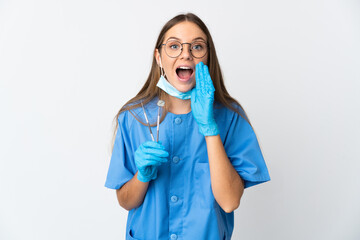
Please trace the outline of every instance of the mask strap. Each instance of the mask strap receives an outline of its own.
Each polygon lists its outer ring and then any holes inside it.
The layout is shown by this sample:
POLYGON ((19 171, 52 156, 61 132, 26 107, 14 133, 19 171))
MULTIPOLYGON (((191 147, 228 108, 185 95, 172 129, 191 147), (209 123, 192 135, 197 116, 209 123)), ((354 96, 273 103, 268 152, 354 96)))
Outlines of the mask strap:
POLYGON ((162 77, 163 76, 165 76, 164 69, 163 71, 161 60, 161 56, 159 55, 160 69, 162 77))

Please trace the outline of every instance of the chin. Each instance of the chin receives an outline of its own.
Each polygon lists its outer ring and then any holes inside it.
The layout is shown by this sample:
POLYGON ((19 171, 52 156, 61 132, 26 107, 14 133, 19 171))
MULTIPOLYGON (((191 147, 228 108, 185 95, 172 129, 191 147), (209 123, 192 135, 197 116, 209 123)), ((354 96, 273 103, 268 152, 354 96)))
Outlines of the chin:
POLYGON ((178 91, 182 92, 186 92, 194 88, 195 86, 195 82, 192 80, 187 81, 189 82, 182 82, 178 81, 172 82, 171 80, 170 84, 174 86, 178 91))
POLYGON ((188 84, 186 85, 181 85, 179 87, 179 85, 175 87, 181 92, 186 92, 192 90, 195 86, 195 84, 188 84))
POLYGON ((184 93, 191 90, 193 87, 175 87, 177 90, 184 93))

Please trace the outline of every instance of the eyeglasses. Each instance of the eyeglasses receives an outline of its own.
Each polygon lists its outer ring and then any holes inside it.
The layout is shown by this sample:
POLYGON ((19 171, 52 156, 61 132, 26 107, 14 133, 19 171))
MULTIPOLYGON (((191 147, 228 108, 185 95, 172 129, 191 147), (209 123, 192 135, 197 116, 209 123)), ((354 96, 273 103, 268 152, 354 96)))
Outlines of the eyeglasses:
POLYGON ((189 44, 190 46, 189 50, 191 54, 194 58, 201 58, 205 56, 208 50, 208 45, 203 41, 195 41, 191 43, 180 43, 179 41, 175 40, 170 40, 161 46, 165 46, 164 50, 167 55, 172 58, 175 58, 181 55, 183 49, 183 45, 185 44, 189 44))

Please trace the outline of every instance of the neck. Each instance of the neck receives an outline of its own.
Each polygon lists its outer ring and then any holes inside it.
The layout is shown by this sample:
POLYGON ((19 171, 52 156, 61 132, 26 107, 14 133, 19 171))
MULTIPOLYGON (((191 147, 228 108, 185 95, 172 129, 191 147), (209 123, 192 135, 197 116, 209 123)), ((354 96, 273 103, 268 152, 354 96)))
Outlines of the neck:
POLYGON ((169 95, 167 96, 168 100, 167 99, 168 107, 168 111, 175 114, 186 114, 190 112, 191 110, 191 99, 183 100, 169 95))

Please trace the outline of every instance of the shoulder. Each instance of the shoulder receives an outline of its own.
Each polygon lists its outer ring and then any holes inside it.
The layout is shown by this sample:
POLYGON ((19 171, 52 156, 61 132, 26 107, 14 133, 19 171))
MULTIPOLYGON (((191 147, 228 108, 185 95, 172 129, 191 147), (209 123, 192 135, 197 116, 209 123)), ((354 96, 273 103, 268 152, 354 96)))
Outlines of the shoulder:
POLYGON ((249 121, 244 109, 238 104, 234 102, 230 104, 232 108, 230 108, 222 104, 222 103, 217 102, 215 103, 214 112, 216 117, 220 119, 228 121, 231 120, 235 118, 239 118, 246 121, 246 122, 250 122, 249 121))
POLYGON ((124 129, 130 130, 133 124, 134 120, 130 113, 130 110, 123 110, 119 115, 117 119, 119 128, 124 129))

